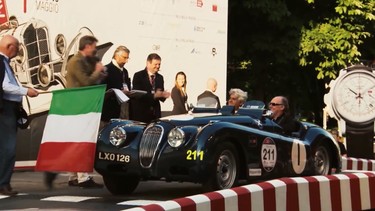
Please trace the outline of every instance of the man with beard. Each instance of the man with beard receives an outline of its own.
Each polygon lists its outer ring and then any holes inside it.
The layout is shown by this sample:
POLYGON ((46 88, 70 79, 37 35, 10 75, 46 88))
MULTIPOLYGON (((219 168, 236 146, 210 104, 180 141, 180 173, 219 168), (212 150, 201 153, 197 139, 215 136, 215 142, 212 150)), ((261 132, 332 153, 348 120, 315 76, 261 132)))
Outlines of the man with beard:
MULTIPOLYGON (((66 79, 67 83, 66 88, 74 88, 87 86, 91 86, 100 83, 106 76, 105 68, 97 57, 95 57, 96 53, 96 46, 98 41, 95 37, 91 36, 83 36, 79 42, 79 51, 68 61, 67 68, 67 72, 66 79)), ((76 186, 84 188, 102 188, 104 185, 96 183, 86 172, 71 172, 68 183, 69 186, 76 186)), ((47 172, 45 176, 45 182, 48 188, 52 188, 52 183, 55 178, 57 174, 55 173, 47 172)))

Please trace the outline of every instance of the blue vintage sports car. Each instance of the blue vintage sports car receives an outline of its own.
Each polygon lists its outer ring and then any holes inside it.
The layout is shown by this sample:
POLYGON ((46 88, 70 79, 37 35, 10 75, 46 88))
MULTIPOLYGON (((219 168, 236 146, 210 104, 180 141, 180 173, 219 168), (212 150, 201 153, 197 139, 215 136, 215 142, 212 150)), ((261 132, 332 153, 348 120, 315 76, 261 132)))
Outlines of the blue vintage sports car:
POLYGON ((149 124, 128 120, 113 119, 99 134, 97 144, 95 166, 95 170, 102 175, 107 189, 113 194, 131 194, 142 180, 159 180, 201 183, 206 191, 231 188, 237 185, 242 180, 248 181, 263 180, 287 176, 324 175, 330 174, 333 167, 338 173, 341 168, 341 158, 339 148, 330 133, 318 126, 310 123, 300 122, 300 129, 289 135, 285 135, 282 129, 268 117, 264 104, 258 104, 241 108, 235 113, 232 106, 224 106, 220 111, 210 108, 194 108, 191 113, 184 115, 169 116, 158 119, 149 124))

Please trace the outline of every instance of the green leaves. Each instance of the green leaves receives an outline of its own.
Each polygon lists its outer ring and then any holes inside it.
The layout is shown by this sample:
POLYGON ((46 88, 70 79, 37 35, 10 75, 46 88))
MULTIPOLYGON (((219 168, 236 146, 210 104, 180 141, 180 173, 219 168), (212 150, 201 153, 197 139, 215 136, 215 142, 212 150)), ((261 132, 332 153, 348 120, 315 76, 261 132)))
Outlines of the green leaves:
MULTIPOLYGON (((349 0, 337 0, 333 12, 326 14, 326 17, 310 20, 309 24, 302 28, 301 33, 301 41, 299 51, 299 64, 302 66, 307 66, 312 65, 318 73, 318 78, 321 79, 327 77, 332 78, 336 78, 336 71, 350 64, 358 63, 361 55, 361 53, 358 49, 359 45, 363 44, 364 40, 370 36, 370 34, 365 27, 369 20, 374 20, 373 7, 375 2, 371 1, 349 0)), ((312 6, 315 1, 306 0, 312 6)), ((317 14, 320 14, 317 9, 317 14)))

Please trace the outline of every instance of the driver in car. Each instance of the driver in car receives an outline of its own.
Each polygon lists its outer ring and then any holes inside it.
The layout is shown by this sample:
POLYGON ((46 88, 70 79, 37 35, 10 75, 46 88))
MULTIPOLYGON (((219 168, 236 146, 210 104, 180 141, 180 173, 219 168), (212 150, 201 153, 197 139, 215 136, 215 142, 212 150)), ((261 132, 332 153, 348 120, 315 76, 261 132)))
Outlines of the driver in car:
POLYGON ((283 128, 284 132, 288 135, 289 135, 293 132, 297 132, 299 129, 299 125, 298 123, 290 113, 288 100, 286 97, 282 96, 277 96, 273 98, 269 104, 269 108, 272 112, 271 117, 271 119, 275 122, 281 127, 283 128))

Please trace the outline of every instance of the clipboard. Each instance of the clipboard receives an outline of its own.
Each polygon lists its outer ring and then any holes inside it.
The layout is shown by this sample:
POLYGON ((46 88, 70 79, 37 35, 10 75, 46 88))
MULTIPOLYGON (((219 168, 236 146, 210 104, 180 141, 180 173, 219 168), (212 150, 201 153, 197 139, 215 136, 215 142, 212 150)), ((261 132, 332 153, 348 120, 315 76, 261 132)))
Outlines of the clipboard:
POLYGON ((107 90, 105 94, 105 99, 107 99, 113 96, 115 96, 119 104, 121 104, 128 101, 129 99, 129 97, 122 92, 122 90, 114 88, 107 90))
POLYGON ((146 93, 147 95, 147 92, 143 90, 132 90, 128 92, 127 96, 131 98, 139 98, 145 95, 146 93))

